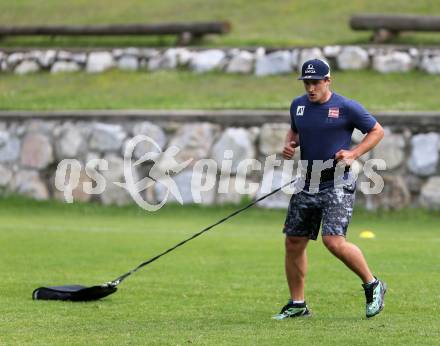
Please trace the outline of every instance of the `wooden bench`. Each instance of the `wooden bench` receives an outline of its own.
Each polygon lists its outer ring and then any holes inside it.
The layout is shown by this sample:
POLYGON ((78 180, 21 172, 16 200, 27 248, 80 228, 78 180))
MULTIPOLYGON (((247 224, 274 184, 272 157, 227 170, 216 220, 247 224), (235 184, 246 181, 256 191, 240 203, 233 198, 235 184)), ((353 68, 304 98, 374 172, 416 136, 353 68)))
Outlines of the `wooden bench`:
POLYGON ((136 35, 140 36, 145 35, 178 35, 177 43, 185 45, 196 39, 201 39, 204 35, 211 34, 225 34, 229 32, 231 27, 228 22, 194 22, 192 23, 173 23, 151 24, 103 25, 73 26, 0 26, 0 37, 9 36, 25 36, 44 35, 53 37, 56 36, 119 36, 136 35))
POLYGON ((403 31, 424 32, 433 32, 440 31, 440 16, 399 15, 371 14, 359 14, 351 17, 350 21, 350 25, 353 30, 374 30, 374 34, 372 38, 372 42, 381 43, 389 41, 398 36, 399 33, 403 31))

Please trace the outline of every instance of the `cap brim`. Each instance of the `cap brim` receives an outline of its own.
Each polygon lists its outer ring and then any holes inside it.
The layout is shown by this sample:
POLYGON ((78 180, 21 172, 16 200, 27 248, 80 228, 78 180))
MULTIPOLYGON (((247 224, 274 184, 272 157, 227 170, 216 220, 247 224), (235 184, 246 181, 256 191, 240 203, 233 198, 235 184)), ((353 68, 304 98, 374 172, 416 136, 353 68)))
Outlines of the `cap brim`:
POLYGON ((306 76, 302 76, 297 79, 299 80, 320 80, 328 78, 328 76, 308 75, 306 76))

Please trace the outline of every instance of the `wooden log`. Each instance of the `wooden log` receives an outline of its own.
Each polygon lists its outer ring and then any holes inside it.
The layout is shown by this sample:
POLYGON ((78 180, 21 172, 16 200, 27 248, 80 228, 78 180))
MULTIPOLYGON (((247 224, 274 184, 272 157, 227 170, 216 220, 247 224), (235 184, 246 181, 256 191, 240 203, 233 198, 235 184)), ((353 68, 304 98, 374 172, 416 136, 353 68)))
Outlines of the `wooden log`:
POLYGON ((350 25, 353 30, 369 30, 384 29, 391 32, 408 31, 440 31, 440 16, 430 16, 408 15, 397 15, 375 14, 361 14, 352 16, 350 20, 350 25))
POLYGON ((376 43, 384 43, 389 42, 395 39, 399 34, 399 32, 387 30, 388 29, 378 29, 374 31, 374 33, 371 38, 371 42, 376 43))
POLYGON ((0 36, 46 35, 55 36, 61 35, 64 36, 102 36, 139 35, 179 35, 183 33, 189 33, 194 36, 199 36, 207 34, 224 34, 230 32, 230 24, 227 22, 194 22, 192 23, 173 23, 151 24, 137 24, 115 25, 72 26, 19 26, 15 27, 11 26, 0 26, 0 36))

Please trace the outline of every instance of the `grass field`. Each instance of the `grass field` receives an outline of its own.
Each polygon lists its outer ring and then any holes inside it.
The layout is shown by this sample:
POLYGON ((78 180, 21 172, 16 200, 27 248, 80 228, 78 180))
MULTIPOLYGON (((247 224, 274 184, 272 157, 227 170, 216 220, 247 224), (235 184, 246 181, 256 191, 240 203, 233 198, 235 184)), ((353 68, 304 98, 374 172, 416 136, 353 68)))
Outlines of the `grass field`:
MULTIPOLYGON (((387 1, 377 0, 354 0, 350 1, 338 0, 329 1, 323 0, 298 1, 290 0, 221 0, 150 0, 146 1, 130 0, 123 1, 115 0, 96 0, 90 1, 82 0, 68 1, 46 0, 18 0, 12 1, 0 0, 0 22, 4 25, 55 24, 104 24, 127 23, 151 23, 171 21, 192 21, 227 20, 231 22, 233 29, 230 34, 205 40, 203 44, 218 46, 255 45, 283 46, 298 45, 316 45, 338 43, 349 43, 368 42, 371 32, 355 32, 351 30, 348 23, 350 16, 354 13, 366 12, 371 13, 407 13, 430 15, 440 12, 440 2, 435 0, 420 0, 416 1, 400 0, 387 1)), ((103 45, 169 45, 175 42, 175 37, 162 39, 154 38, 73 38, 23 38, 4 38, 0 45, 5 46, 91 46, 103 45)), ((440 37, 439 33, 405 33, 397 42, 417 44, 440 44, 440 37)))
POLYGON ((358 279, 327 252, 320 241, 309 246, 310 265, 306 296, 314 315, 309 319, 277 322, 269 319, 286 301, 288 295, 283 272, 283 251, 281 229, 285 211, 250 210, 153 264, 122 284, 118 293, 97 302, 79 303, 31 301, 31 291, 39 285, 77 283, 90 285, 108 281, 231 211, 233 207, 209 208, 172 206, 150 215, 134 207, 119 208, 77 204, 63 205, 52 202, 40 203, 16 198, 0 199, 0 233, 2 277, 0 284, 0 344, 73 345, 94 344, 205 345, 278 345, 282 344, 335 345, 431 345, 439 343, 440 281, 438 249, 440 238, 438 223, 439 214, 417 211, 408 211, 379 214, 355 213, 348 239, 361 246, 374 271, 389 283, 385 311, 371 321, 364 318, 364 297, 358 279), (373 230, 377 236, 374 240, 360 239, 358 235, 364 229, 373 230))
MULTIPOLYGON (((200 75, 189 72, 177 71, 146 73, 133 73, 117 71, 111 71, 98 75, 91 75, 83 73, 52 75, 45 73, 23 76, 3 75, 0 85, 0 109, 58 110, 57 109, 207 109, 219 108, 223 109, 232 108, 265 109, 270 108, 287 110, 293 97, 304 93, 302 83, 296 80, 296 72, 290 75, 266 77, 228 75, 221 73, 211 73, 200 75)), ((383 110, 438 110, 438 91, 440 87, 440 77, 427 75, 419 72, 400 74, 381 74, 371 71, 335 72, 333 76, 333 90, 359 101, 372 111, 383 110)))

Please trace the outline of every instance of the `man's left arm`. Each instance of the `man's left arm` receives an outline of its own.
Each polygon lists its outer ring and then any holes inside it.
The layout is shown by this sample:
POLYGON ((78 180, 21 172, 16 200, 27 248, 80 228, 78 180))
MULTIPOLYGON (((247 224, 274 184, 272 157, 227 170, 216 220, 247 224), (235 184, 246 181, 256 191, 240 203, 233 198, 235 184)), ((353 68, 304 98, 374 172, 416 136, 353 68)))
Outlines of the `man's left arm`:
POLYGON ((355 160, 373 148, 381 141, 384 136, 384 131, 381 125, 377 121, 374 126, 367 134, 359 144, 350 150, 342 150, 338 151, 335 155, 335 159, 338 161, 345 161, 348 166, 355 160))

